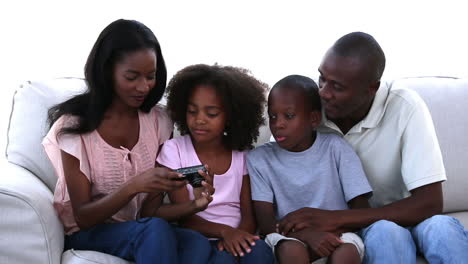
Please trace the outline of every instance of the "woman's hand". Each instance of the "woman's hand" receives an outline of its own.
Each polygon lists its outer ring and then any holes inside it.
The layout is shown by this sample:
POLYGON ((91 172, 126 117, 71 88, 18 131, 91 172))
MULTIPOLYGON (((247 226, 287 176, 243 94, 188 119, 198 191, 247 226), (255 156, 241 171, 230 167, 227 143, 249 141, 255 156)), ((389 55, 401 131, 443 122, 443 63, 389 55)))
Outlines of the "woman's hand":
POLYGON ((251 253, 251 246, 255 246, 255 240, 261 239, 259 237, 242 230, 230 227, 221 232, 222 236, 222 240, 218 241, 218 250, 226 250, 234 256, 239 256, 241 257, 245 255, 245 253, 251 253))
POLYGON ((155 167, 157 168, 152 168, 132 178, 129 182, 133 187, 134 191, 137 193, 150 193, 165 192, 169 192, 182 187, 186 185, 188 181, 175 181, 171 179, 176 178, 181 176, 181 175, 164 167, 155 167))

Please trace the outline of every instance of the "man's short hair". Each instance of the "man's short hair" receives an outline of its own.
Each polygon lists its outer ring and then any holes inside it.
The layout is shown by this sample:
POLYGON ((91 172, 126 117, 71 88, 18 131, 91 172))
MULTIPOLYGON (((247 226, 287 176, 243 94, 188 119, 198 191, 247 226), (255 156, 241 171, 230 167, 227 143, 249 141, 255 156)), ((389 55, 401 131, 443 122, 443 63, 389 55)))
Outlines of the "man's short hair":
POLYGON ((371 81, 380 81, 385 68, 385 61, 386 63, 385 55, 382 49, 376 40, 370 35, 366 33, 362 32, 353 32, 345 35, 336 41, 332 47, 332 51, 337 55, 345 57, 358 57, 363 60, 368 66, 371 81))

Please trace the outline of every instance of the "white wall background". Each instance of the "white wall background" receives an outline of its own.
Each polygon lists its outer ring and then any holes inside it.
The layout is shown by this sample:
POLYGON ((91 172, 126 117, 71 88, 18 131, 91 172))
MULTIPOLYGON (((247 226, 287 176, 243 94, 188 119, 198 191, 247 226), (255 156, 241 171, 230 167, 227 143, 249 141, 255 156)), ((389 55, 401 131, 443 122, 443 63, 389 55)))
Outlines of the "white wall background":
POLYGON ((0 2, 0 146, 3 153, 8 118, 13 91, 24 81, 67 76, 83 76, 83 67, 89 51, 101 30, 109 23, 119 18, 136 19, 150 27, 161 42, 170 77, 178 70, 190 64, 201 63, 242 66, 251 70, 254 75, 271 85, 286 75, 294 73, 316 76, 319 63, 327 48, 340 36, 353 31, 363 31, 372 34, 379 42, 386 53, 387 67, 383 78, 388 79, 409 76, 425 76, 430 75, 468 77, 468 15, 462 1, 342 1, 325 0, 319 1, 257 1, 253 0, 221 1, 177 1, 173 0, 159 1, 84 0, 80 1, 18 0, 0 2))

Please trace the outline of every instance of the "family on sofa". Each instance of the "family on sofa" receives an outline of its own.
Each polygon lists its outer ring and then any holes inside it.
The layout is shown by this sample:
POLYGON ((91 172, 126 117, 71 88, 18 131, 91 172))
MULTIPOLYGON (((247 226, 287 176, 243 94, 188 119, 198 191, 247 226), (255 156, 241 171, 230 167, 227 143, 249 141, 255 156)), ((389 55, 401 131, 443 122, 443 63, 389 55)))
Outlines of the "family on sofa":
POLYGON ((307 263, 314 261, 334 263, 416 263, 417 254, 423 255, 429 263, 460 263, 468 258, 468 233, 454 217, 442 215, 443 202, 442 183, 446 178, 442 157, 430 114, 424 102, 415 92, 403 89, 395 90, 379 85, 385 66, 385 55, 376 40, 367 33, 355 32, 339 38, 327 52, 318 68, 320 74, 318 85, 308 77, 296 75, 287 76, 274 85, 266 101, 268 87, 241 68, 220 66, 192 65, 181 70, 166 84, 167 72, 159 43, 150 29, 138 21, 116 20, 103 30, 92 49, 85 66, 87 91, 51 108, 49 112, 50 131, 42 142, 58 177, 53 204, 65 228, 65 249, 94 250, 139 263, 307 263), (264 103, 267 103, 269 125, 275 140, 253 149, 263 122, 264 103), (206 167, 198 173, 205 179, 198 186, 174 170, 201 164, 206 167), (156 105, 167 91, 167 108, 156 105), (174 123, 181 135, 172 139, 174 123), (171 203, 163 203, 167 194, 171 203))

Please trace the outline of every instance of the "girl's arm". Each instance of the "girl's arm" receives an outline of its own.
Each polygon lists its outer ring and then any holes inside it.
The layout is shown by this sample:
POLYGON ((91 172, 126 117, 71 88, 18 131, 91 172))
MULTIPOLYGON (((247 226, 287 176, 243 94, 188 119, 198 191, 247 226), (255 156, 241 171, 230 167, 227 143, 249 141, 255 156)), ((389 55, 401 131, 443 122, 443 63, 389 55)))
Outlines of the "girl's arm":
POLYGON ((252 234, 256 233, 256 224, 255 217, 252 204, 251 193, 250 178, 248 174, 243 176, 240 199, 241 220, 240 224, 238 228, 252 234))
MULTIPOLYGON (((163 203, 164 195, 165 194, 161 195, 153 193, 148 196, 145 201, 143 205, 142 210, 141 217, 159 217, 164 219, 170 222, 175 221, 179 221, 183 218, 194 214, 201 211, 205 210, 208 205, 213 199, 210 194, 203 192, 200 198, 179 203, 173 203, 165 204, 163 203)), ((207 183, 201 183, 205 185, 207 183)))
MULTIPOLYGON (((149 194, 145 200, 142 207, 141 217, 159 217, 171 222, 174 221, 179 221, 183 218, 204 210, 212 200, 211 194, 215 191, 212 185, 212 176, 202 173, 201 175, 206 179, 202 182, 203 190, 199 192, 195 200, 188 199, 188 191, 187 194, 187 199, 177 203, 173 202, 173 194, 169 192, 169 197, 172 203, 164 204, 164 194, 160 195, 156 193, 149 194)), ((159 167, 168 168, 156 162, 154 166, 159 167)), ((183 190, 187 191, 185 185, 189 183, 186 181, 182 181, 184 185, 183 190)))
POLYGON ((117 190, 97 200, 91 201, 91 184, 86 176, 79 170, 79 160, 73 156, 61 150, 61 152, 65 179, 72 207, 75 220, 80 229, 86 229, 98 224, 102 223, 116 213, 122 208, 137 194, 141 192, 150 192, 157 193, 171 190, 181 187, 183 183, 167 179, 178 175, 164 168, 154 168, 134 177, 120 186, 117 190))
MULTIPOLYGON (((253 235, 249 232, 223 224, 213 222, 206 220, 199 216, 195 215, 188 216, 180 222, 182 226, 195 230, 210 238, 218 238, 222 239, 222 244, 217 245, 220 250, 225 249, 233 255, 236 256, 243 256, 245 252, 250 252, 250 245, 254 245, 254 241, 260 238, 253 235)), ((173 203, 183 203, 189 200, 188 190, 184 188, 171 192, 170 198, 173 203)), ((248 222, 244 224, 244 228, 254 229, 255 227, 248 222)), ((252 212, 251 214, 251 219, 253 219, 252 212)), ((241 202, 242 200, 242 194, 241 196, 241 202)), ((250 206, 250 211, 252 210, 250 206)))
POLYGON ((277 222, 275 218, 275 215, 273 203, 261 201, 254 201, 253 204, 255 209, 257 222, 259 227, 259 233, 264 236, 268 235, 268 234, 277 232, 277 227, 276 226, 277 222))

